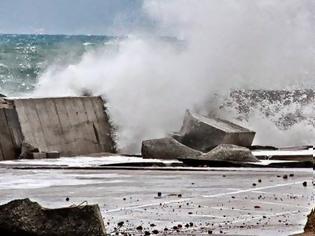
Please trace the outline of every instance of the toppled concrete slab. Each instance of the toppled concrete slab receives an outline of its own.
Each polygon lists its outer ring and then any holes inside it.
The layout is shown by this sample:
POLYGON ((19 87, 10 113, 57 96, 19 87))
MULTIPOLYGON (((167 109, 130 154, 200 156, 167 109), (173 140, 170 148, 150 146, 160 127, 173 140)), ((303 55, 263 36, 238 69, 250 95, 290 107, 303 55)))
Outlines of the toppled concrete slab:
POLYGON ((180 134, 175 137, 178 141, 194 149, 204 152, 208 152, 215 147, 220 144, 233 144, 247 147, 251 146, 253 140, 255 135, 255 132, 225 120, 214 118, 210 118, 193 113, 187 110, 185 116, 183 124, 181 129, 180 134))
POLYGON ((202 153, 196 150, 190 148, 182 144, 173 138, 169 137, 168 138, 154 139, 150 140, 146 140, 142 142, 142 146, 141 150, 143 158, 158 159, 172 159, 187 158, 191 158, 196 157, 202 155, 202 153))
POLYGON ((46 209, 41 207, 38 203, 30 201, 29 199, 13 200, 5 205, 0 206, 0 235, 13 236, 93 236, 105 236, 106 234, 105 228, 98 205, 91 205, 54 209, 46 209))
POLYGON ((21 147, 23 141, 37 148, 42 152, 47 152, 58 151, 62 155, 71 156, 102 152, 116 152, 113 134, 113 130, 104 106, 104 102, 101 97, 64 97, 62 98, 48 98, 26 99, 2 99, 3 103, 0 103, 0 160, 9 160, 14 159, 19 155, 18 151, 21 147))

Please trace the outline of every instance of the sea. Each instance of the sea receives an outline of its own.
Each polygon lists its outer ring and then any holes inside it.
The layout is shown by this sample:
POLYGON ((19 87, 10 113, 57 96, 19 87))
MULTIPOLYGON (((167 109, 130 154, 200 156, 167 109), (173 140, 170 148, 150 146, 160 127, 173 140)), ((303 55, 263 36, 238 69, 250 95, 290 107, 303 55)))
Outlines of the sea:
MULTIPOLYGON (((216 113, 214 115, 229 119, 233 121, 242 122, 241 124, 256 130, 261 137, 258 143, 269 145, 270 143, 283 146, 302 145, 313 143, 314 138, 315 116, 314 112, 315 96, 314 89, 304 88, 304 89, 287 91, 283 90, 266 91, 262 90, 246 90, 232 91, 231 94, 223 98, 210 96, 208 109, 207 104, 205 110, 216 113), (214 109, 212 104, 218 104, 218 106, 214 109), (273 133, 273 141, 270 137, 270 133, 273 133), (266 144, 264 140, 272 140, 266 144)), ((18 97, 27 95, 32 93, 35 89, 42 74, 45 73, 50 66, 60 65, 63 67, 79 63, 84 55, 88 52, 96 52, 115 41, 119 41, 122 37, 117 37, 98 35, 42 35, 0 34, 0 94, 11 97, 18 97)), ((117 100, 109 98, 115 98, 116 94, 105 94, 106 99, 108 98, 112 106, 122 114, 126 115, 126 107, 132 107, 139 98, 132 99, 128 98, 125 104, 121 104, 120 99, 117 100)), ((126 86, 122 84, 116 83, 119 87, 114 90, 126 94, 126 87, 129 91, 130 86, 126 86)), ((143 125, 142 117, 146 117, 140 115, 139 119, 133 122, 143 125)), ((157 102, 153 98, 145 98, 153 104, 157 102)), ((176 39, 175 44, 184 47, 184 43, 180 44, 176 39)), ((163 39, 174 43, 174 39, 166 38, 163 39)), ((120 121, 119 125, 124 128, 125 122, 120 121)), ((131 126, 132 133, 135 129, 131 126)), ((131 140, 136 139, 131 135, 131 140)), ((138 86, 135 82, 133 86, 138 86)), ((150 87, 145 88, 150 91, 150 87)), ((130 113, 134 113, 133 108, 130 113)), ((149 121, 148 126, 152 126, 149 121)))
POLYGON ((0 34, 0 93, 9 96, 19 96, 32 91, 36 85, 38 77, 46 70, 49 65, 65 65, 78 62, 85 53, 92 50, 96 50, 115 38, 114 37, 99 35, 50 35, 18 34, 0 34))

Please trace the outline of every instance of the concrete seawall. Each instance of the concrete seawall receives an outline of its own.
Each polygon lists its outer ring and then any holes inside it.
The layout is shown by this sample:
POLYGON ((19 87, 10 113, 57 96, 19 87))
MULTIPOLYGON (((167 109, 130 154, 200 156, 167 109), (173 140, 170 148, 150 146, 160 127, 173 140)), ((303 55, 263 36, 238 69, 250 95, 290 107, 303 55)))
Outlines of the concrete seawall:
POLYGON ((0 160, 14 159, 17 157, 22 141, 29 143, 43 152, 57 151, 66 156, 81 155, 92 153, 105 152, 115 152, 115 145, 112 136, 112 130, 107 113, 104 107, 104 101, 99 97, 65 97, 63 98, 48 98, 26 99, 2 99, 2 104, 0 101, 0 150, 1 148, 0 160))

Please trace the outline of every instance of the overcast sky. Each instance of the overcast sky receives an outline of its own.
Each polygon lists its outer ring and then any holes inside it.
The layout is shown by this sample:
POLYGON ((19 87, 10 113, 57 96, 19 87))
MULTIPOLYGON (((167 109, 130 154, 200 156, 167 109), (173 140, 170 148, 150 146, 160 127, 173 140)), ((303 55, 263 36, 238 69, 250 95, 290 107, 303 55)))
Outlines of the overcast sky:
POLYGON ((142 0, 0 0, 0 33, 33 33, 64 34, 126 34, 131 30, 141 27, 146 27, 149 23, 142 11, 142 0))

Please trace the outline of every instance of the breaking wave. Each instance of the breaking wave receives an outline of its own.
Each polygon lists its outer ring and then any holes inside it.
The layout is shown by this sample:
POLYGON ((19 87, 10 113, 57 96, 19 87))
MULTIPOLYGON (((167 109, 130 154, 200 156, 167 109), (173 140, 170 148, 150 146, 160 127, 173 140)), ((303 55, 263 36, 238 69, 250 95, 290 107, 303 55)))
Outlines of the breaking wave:
MULTIPOLYGON (((109 44, 96 50, 85 52, 79 61, 63 66, 50 65, 40 76, 35 90, 32 94, 38 96, 53 96, 80 95, 87 92, 94 95, 101 95, 106 99, 112 119, 118 127, 118 134, 120 149, 136 153, 140 148, 141 139, 163 137, 169 132, 179 128, 184 112, 188 108, 197 110, 203 113, 215 112, 220 105, 213 102, 210 106, 208 102, 214 92, 225 94, 231 89, 273 89, 314 88, 315 68, 315 22, 314 18, 315 6, 313 0, 289 0, 285 1, 261 0, 219 0, 215 1, 201 0, 149 0, 144 2, 143 10, 152 21, 156 23, 153 30, 154 36, 144 33, 117 40, 111 40, 109 44), (177 40, 165 40, 159 36, 173 36, 177 40)), ((283 143, 286 133, 272 122, 267 123, 268 130, 276 137, 274 145, 293 144, 297 138, 291 138, 287 143, 283 143)), ((268 120, 253 115, 241 121, 260 132, 268 120)), ((312 126, 301 123, 303 127, 298 127, 300 144, 313 141, 315 137, 305 135, 305 130, 312 126)), ((237 116, 237 112, 225 113, 223 118, 233 119, 237 116)), ((267 133, 265 137, 259 136, 259 143, 271 135, 267 133)), ((272 116, 281 111, 276 111, 272 116)))

